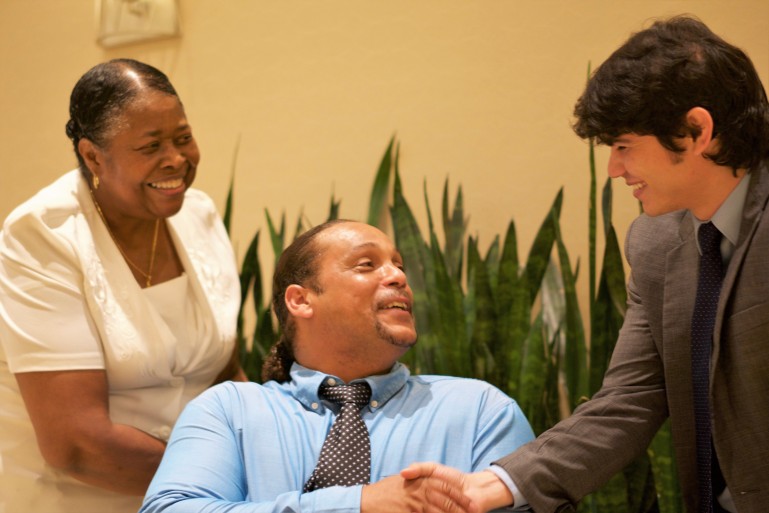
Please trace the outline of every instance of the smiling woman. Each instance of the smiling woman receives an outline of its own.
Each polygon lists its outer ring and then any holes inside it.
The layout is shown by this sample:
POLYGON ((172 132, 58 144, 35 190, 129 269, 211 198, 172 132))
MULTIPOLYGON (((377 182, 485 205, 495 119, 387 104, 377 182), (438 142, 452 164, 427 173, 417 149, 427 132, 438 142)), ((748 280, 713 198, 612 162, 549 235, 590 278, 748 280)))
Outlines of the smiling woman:
POLYGON ((0 362, 0 387, 3 479, 0 485, 0 510, 34 512, 65 511, 135 511, 165 449, 165 442, 183 406, 208 386, 224 379, 245 379, 235 359, 235 331, 240 285, 231 245, 211 199, 192 188, 200 155, 181 101, 167 77, 157 69, 137 61, 122 59, 97 65, 80 78, 72 92, 67 130, 80 165, 15 209, 5 221, 0 242, 0 362))

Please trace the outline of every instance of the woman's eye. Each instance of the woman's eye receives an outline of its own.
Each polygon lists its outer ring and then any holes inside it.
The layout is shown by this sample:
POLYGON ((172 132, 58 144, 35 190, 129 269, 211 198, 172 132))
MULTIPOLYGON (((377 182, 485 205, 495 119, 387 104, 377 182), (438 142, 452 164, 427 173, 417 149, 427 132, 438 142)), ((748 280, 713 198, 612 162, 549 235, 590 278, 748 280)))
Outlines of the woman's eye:
POLYGON ((159 144, 158 142, 155 142, 151 143, 141 147, 140 151, 144 153, 151 153, 155 151, 159 148, 159 144))

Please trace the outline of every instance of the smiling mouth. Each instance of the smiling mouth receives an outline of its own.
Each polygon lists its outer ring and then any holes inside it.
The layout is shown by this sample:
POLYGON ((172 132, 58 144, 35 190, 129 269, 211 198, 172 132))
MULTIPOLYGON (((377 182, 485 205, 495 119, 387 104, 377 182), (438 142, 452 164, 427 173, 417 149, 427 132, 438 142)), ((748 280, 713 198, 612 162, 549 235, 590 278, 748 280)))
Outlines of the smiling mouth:
POLYGON ((408 304, 404 302, 397 301, 393 301, 393 302, 388 303, 383 306, 382 309, 397 309, 405 311, 410 312, 410 308, 408 304))
POLYGON ((174 189, 181 187, 184 183, 183 178, 178 178, 174 179, 171 179, 158 182, 149 183, 148 186, 155 189, 165 190, 169 190, 174 189))
POLYGON ((633 190, 635 191, 639 191, 647 186, 646 182, 640 182, 632 185, 633 190))

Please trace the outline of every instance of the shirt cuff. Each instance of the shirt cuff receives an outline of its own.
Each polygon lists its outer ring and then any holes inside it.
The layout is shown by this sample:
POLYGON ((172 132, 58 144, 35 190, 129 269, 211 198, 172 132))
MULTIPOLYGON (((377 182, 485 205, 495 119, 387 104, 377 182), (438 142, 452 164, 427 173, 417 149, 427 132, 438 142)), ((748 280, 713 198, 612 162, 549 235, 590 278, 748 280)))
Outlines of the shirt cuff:
POLYGON ((522 511, 526 510, 529 504, 525 497, 522 494, 508 473, 501 467, 497 465, 492 465, 487 469, 495 474, 510 490, 514 499, 514 503, 509 507, 508 511, 522 511))

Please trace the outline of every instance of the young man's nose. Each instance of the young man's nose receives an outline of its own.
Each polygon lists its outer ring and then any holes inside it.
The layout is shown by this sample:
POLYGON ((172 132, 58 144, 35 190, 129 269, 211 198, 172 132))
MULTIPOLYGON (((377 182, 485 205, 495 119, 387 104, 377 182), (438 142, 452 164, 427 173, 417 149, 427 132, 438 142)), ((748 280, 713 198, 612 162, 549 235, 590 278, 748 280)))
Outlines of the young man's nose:
POLYGON ((613 178, 617 178, 623 176, 626 171, 624 165, 623 159, 618 150, 612 147, 607 168, 609 177, 613 178))

